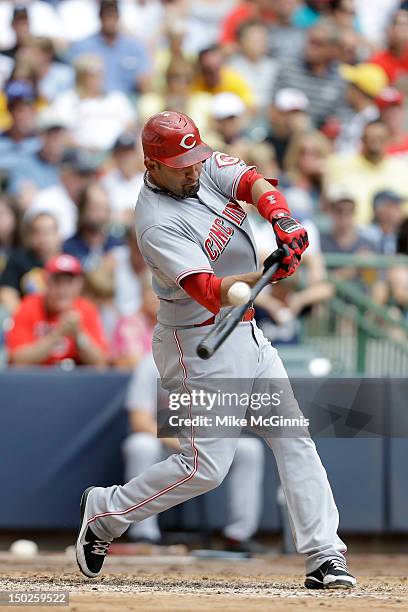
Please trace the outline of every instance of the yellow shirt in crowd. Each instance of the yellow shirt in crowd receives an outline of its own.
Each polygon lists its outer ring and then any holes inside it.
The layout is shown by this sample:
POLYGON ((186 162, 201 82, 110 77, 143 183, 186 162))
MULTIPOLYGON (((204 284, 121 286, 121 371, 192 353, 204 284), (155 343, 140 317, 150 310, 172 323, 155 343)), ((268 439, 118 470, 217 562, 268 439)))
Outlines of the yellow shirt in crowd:
POLYGON ((369 224, 373 217, 373 198, 380 191, 391 190, 406 198, 407 202, 403 205, 406 213, 408 213, 408 168, 406 162, 391 156, 386 157, 380 164, 374 165, 359 153, 357 154, 333 154, 328 160, 325 176, 325 186, 329 187, 341 185, 354 195, 356 202, 356 221, 360 224, 369 224))
POLYGON ((254 97, 250 87, 240 75, 234 70, 225 66, 221 70, 221 76, 219 84, 215 88, 209 89, 206 86, 201 76, 197 76, 192 86, 192 92, 206 92, 213 95, 224 92, 230 92, 235 94, 240 97, 247 107, 250 108, 254 105, 254 97))

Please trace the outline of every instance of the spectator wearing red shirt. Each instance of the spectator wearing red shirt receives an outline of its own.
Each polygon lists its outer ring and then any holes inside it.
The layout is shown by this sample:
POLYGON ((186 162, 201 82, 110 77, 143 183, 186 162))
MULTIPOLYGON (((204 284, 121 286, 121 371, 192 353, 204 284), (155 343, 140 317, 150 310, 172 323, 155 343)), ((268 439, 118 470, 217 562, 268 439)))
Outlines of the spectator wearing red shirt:
POLYGON ((235 50, 237 45, 237 36, 240 28, 244 22, 254 19, 260 20, 267 25, 275 21, 275 14, 272 9, 273 2, 270 0, 254 0, 251 2, 247 0, 240 3, 230 12, 221 27, 220 42, 226 52, 231 52, 235 50))
POLYGON ((10 364, 15 365, 54 365, 69 359, 79 365, 98 366, 106 365, 107 347, 103 336, 102 325, 96 307, 90 302, 80 297, 83 279, 80 262, 74 257, 64 254, 53 258, 45 265, 48 275, 45 293, 32 295, 24 298, 14 316, 12 327, 6 336, 6 343, 10 364))
POLYGON ((404 128, 406 124, 406 113, 404 105, 404 97, 402 93, 396 89, 391 87, 386 87, 376 99, 376 103, 380 111, 382 120, 388 128, 389 137, 386 152, 394 156, 405 156, 408 160, 408 134, 404 128))
POLYGON ((395 82, 408 73, 408 10, 400 10, 395 13, 387 32, 387 48, 374 55, 368 62, 380 65, 384 69, 388 76, 391 84, 395 82))

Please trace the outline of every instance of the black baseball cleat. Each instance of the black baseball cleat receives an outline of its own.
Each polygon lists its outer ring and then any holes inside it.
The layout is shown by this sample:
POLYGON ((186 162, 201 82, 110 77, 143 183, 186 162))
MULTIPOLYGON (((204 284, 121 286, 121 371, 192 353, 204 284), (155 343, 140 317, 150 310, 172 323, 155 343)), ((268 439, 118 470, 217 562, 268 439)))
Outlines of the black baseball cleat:
POLYGON ((100 573, 111 541, 104 541, 99 539, 93 532, 87 523, 87 517, 86 508, 88 499, 90 492, 96 487, 88 487, 82 495, 80 504, 81 520, 80 529, 76 545, 76 557, 79 568, 84 575, 90 578, 96 578, 100 573))
POLYGON ((318 569, 311 573, 306 575, 304 586, 309 589, 345 589, 354 587, 356 583, 356 578, 350 574, 350 573, 345 562, 338 558, 333 558, 323 563, 318 569))

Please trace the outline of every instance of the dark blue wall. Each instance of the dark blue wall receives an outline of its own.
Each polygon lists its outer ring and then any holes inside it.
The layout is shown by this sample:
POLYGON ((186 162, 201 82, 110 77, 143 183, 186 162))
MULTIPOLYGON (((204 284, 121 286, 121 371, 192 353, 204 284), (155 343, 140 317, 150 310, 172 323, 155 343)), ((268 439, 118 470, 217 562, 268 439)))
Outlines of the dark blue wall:
MULTIPOLYGON (((101 374, 85 369, 69 372, 38 370, 0 372, 0 489, 3 493, 0 508, 0 529, 17 528, 52 528, 69 529, 77 527, 79 497, 84 488, 91 484, 106 485, 122 482, 123 472, 120 445, 127 433, 127 417, 122 405, 129 375, 114 372, 101 374)), ((342 530, 361 533, 408 532, 408 438, 358 438, 319 438, 316 443, 329 477, 340 512, 342 530)), ((265 475, 265 500, 261 526, 264 530, 277 530, 280 526, 276 497, 278 481, 273 455, 268 451, 265 475)), ((174 509, 162 516, 164 524, 180 527, 199 528, 202 522, 197 501, 193 500, 184 505, 182 513, 174 509)), ((211 528, 221 528, 226 519, 226 487, 224 483, 220 488, 206 495, 206 503, 211 528)), ((407 411, 406 384, 390 386, 385 380, 382 398, 388 398, 384 408, 392 424, 393 410, 407 411)))

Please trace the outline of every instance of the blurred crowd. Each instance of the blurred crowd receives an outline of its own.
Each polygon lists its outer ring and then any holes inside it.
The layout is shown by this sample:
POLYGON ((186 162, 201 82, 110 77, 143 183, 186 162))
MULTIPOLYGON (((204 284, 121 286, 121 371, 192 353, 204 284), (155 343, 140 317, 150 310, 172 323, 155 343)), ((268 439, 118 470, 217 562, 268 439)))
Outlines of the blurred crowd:
MULTIPOLYGON (((145 175, 139 132, 148 115, 167 109, 184 111, 196 121, 206 142, 215 149, 245 160, 266 176, 278 177, 293 214, 307 227, 311 241, 299 274, 264 291, 257 305, 257 317, 272 342, 297 342, 299 331, 297 317, 334 294, 325 265, 324 254, 408 255, 408 1, 388 0, 29 0, 22 3, 4 0, 0 4, 0 313, 5 359, 12 364, 79 364, 133 368, 149 353, 158 304, 132 228, 133 210, 145 175)), ((340 266, 329 273, 355 283, 379 303, 396 309, 401 317, 408 317, 408 269, 402 264, 367 275, 352 266, 340 266)), ((273 251, 273 233, 268 223, 247 207, 261 257, 273 251)))

